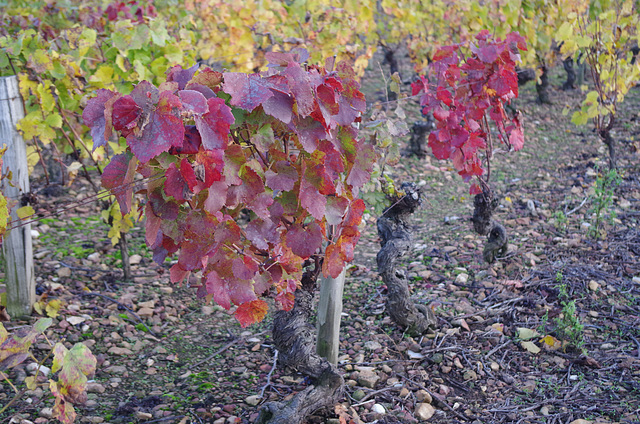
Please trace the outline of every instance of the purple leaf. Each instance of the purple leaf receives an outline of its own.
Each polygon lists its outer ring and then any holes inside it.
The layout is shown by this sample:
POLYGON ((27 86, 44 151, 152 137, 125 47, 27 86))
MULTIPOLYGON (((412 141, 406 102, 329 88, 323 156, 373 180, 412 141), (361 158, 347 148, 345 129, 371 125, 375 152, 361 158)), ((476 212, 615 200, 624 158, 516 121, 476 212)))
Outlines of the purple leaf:
POLYGON ((258 74, 252 74, 248 75, 243 73, 224 73, 224 80, 223 87, 225 92, 231 95, 231 105, 239 107, 244 110, 251 111, 273 95, 272 91, 267 88, 261 78, 258 74))
POLYGON ((208 111, 208 107, 207 100, 201 92, 193 90, 180 90, 178 94, 182 102, 183 107, 188 111, 195 114, 200 115, 204 114, 208 111))
POLYGON ((90 132, 93 140, 93 150, 95 151, 96 148, 107 144, 108 139, 105 135, 106 126, 105 111, 105 104, 117 94, 107 89, 99 89, 97 92, 97 96, 89 100, 84 110, 83 111, 82 118, 85 124, 90 128, 90 132))

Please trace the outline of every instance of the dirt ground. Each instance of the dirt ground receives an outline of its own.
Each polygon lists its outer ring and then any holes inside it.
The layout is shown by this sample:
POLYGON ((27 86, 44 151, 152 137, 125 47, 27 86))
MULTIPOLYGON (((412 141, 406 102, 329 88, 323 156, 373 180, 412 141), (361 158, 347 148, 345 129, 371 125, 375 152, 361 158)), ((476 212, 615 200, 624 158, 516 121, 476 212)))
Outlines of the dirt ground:
MULTIPOLYGON (((493 170, 495 188, 501 199, 496 218, 506 226, 511 240, 507 254, 491 266, 482 261, 483 239, 471 231, 472 200, 465 185, 447 163, 430 159, 404 158, 389 171, 397 182, 412 181, 421 186, 427 202, 413 217, 415 248, 404 260, 415 300, 433 307, 440 327, 423 337, 411 338, 391 322, 385 311, 385 289, 377 272, 374 258, 379 248, 374 212, 370 211, 345 290, 339 366, 348 384, 346 397, 334 410, 319 410, 308 423, 432 422, 437 423, 537 423, 640 422, 640 160, 640 88, 633 89, 624 102, 614 130, 618 142, 620 179, 610 205, 603 208, 599 237, 594 236, 597 207, 607 200, 594 184, 606 174, 607 153, 589 126, 575 127, 561 111, 580 103, 580 91, 560 91, 563 76, 559 68, 552 77, 554 105, 537 105, 533 83, 525 85, 515 106, 524 113, 526 142, 523 151, 498 158, 493 170)), ((228 312, 197 300, 193 288, 169 284, 167 268, 154 264, 144 243, 143 224, 134 230, 129 241, 134 280, 123 282, 119 249, 112 247, 97 204, 87 203, 54 219, 44 219, 34 226, 37 281, 44 305, 57 298, 62 304, 47 337, 52 341, 85 342, 99 359, 99 368, 89 388, 89 401, 78 409, 80 422, 249 423, 264 401, 286 399, 309 384, 304 377, 279 366, 271 346, 269 320, 243 330, 228 312)), ((6 423, 12 417, 42 424, 50 421, 52 399, 40 389, 26 392, 0 419, 6 423)), ((90 187, 80 179, 60 196, 38 196, 37 210, 43 213, 92 195, 90 187)), ((378 78, 370 75, 362 84, 370 102, 384 101, 378 78)), ((0 406, 15 397, 7 383, 0 383, 0 406)), ((26 372, 19 368, 10 373, 18 388, 22 387, 26 372)), ((37 357, 49 346, 42 340, 34 348, 37 357)), ((4 322, 9 329, 28 323, 4 322)))

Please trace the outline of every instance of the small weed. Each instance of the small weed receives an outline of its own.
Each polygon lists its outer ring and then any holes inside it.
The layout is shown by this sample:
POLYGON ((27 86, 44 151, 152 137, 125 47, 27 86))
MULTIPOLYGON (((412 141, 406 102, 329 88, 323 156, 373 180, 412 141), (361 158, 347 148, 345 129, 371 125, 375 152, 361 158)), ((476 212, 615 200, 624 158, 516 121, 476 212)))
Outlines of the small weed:
POLYGON ((135 328, 140 331, 147 332, 148 332, 148 328, 142 323, 139 323, 135 325, 135 328))
POLYGON ((615 212, 611 207, 613 200, 613 196, 616 188, 622 181, 616 169, 612 169, 604 174, 598 173, 595 183, 595 192, 592 201, 592 205, 589 211, 592 215, 593 219, 592 223, 592 227, 589 232, 590 236, 597 239, 604 236, 602 227, 606 218, 612 223, 616 216, 615 212))
POLYGON ((567 228, 568 218, 563 211, 556 211, 553 216, 554 220, 554 226, 560 231, 565 231, 567 228))

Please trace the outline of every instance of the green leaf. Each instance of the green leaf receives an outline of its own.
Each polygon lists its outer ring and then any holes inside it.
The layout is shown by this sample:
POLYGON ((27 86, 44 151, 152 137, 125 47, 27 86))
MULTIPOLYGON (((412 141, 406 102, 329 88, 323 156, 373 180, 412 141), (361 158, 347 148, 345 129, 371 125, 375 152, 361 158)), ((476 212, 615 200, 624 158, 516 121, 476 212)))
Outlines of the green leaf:
POLYGON ((52 325, 53 321, 51 318, 40 318, 36 323, 33 328, 37 333, 42 333, 48 328, 52 325))
POLYGON ((54 114, 50 114, 45 120, 45 123, 51 127, 56 128, 61 128, 62 126, 62 117, 57 113, 52 113, 54 114))

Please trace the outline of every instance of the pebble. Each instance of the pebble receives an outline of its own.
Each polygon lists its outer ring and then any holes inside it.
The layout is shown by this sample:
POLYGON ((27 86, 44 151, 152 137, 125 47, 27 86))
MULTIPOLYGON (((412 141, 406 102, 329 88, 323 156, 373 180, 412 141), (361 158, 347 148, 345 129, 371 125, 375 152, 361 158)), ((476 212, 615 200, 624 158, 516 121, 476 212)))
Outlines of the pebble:
POLYGON ((374 388, 380 377, 373 372, 361 371, 359 377, 358 375, 357 381, 359 385, 368 388, 374 388))
POLYGON ((105 392, 105 388, 102 384, 95 382, 89 382, 86 387, 86 391, 89 393, 97 393, 101 394, 105 392))
POLYGON ((131 265, 135 265, 140 264, 140 263, 142 260, 142 256, 138 254, 134 254, 129 257, 129 261, 131 265))
POLYGON ((42 408, 39 412, 39 415, 44 418, 50 419, 53 415, 53 409, 49 407, 44 407, 46 408, 42 408))
POLYGON ((359 401, 365 397, 365 392, 361 389, 359 389, 353 392, 352 396, 354 400, 359 401))
POLYGON ((247 397, 246 397, 244 401, 249 405, 254 406, 258 405, 261 401, 262 398, 258 395, 252 395, 247 397))
POLYGON ((59 278, 66 278, 71 276, 71 269, 66 267, 60 267, 62 268, 58 268, 58 269, 56 272, 59 278))
POLYGON ((432 403, 432 396, 426 390, 420 389, 415 394, 417 401, 421 403, 432 403))
POLYGON ((365 342, 364 347, 366 349, 372 351, 382 348, 381 344, 378 342, 374 340, 370 340, 370 341, 365 342))
POLYGON ((415 415, 419 420, 424 421, 429 420, 435 413, 435 408, 429 403, 422 403, 418 404, 414 412, 415 415))
POLYGON ((122 374, 127 371, 127 368, 124 366, 112 366, 107 368, 104 370, 108 373, 117 374, 122 374))
POLYGON ((150 413, 138 411, 137 413, 136 411, 136 418, 140 420, 148 420, 153 418, 153 415, 150 413))
POLYGON ((456 283, 462 284, 466 284, 468 280, 469 276, 469 275, 465 273, 460 273, 462 274, 458 274, 455 280, 456 283))
POLYGON ((372 412, 379 414, 384 414, 386 413, 386 409, 381 405, 377 403, 371 407, 372 412))

